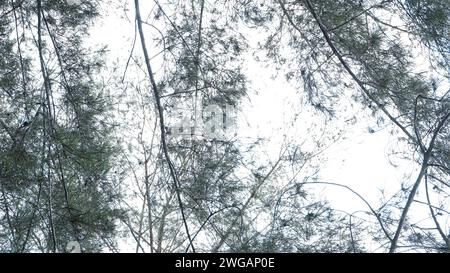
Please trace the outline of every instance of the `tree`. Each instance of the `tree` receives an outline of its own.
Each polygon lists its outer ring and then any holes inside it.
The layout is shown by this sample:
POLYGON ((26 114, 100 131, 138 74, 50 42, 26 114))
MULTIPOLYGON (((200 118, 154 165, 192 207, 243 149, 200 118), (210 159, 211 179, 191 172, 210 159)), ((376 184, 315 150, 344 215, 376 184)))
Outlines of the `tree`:
POLYGON ((5 1, 1 2, 2 18, 2 72, 1 148, 2 230, 2 250, 14 252, 34 251, 53 252, 66 251, 66 244, 70 241, 78 241, 83 251, 99 251, 108 246, 114 247, 115 220, 121 213, 114 208, 118 192, 112 172, 116 150, 113 144, 111 134, 112 127, 108 118, 109 107, 108 97, 102 93, 102 86, 94 80, 102 66, 102 50, 88 52, 83 46, 89 24, 98 15, 96 2, 84 1, 70 6, 66 1, 5 1))
MULTIPOLYGON (((284 173, 291 160, 281 155, 271 164, 250 160, 255 149, 251 147, 246 147, 232 134, 206 135, 209 129, 220 130, 201 126, 217 118, 218 113, 226 120, 232 118, 233 113, 221 111, 234 107, 238 108, 240 101, 246 94, 247 80, 243 73, 241 57, 245 52, 245 37, 234 29, 239 23, 235 17, 223 17, 219 9, 221 1, 206 5, 203 1, 182 2, 174 1, 163 5, 156 1, 144 10, 151 10, 151 14, 141 14, 137 18, 137 30, 126 66, 126 77, 122 78, 131 101, 129 111, 141 120, 133 130, 138 134, 129 154, 132 158, 139 151, 140 157, 130 162, 139 197, 136 202, 143 204, 135 209, 127 202, 126 207, 132 209, 127 225, 136 241, 136 251, 155 252, 194 251, 256 251, 266 243, 262 242, 269 233, 262 233, 250 223, 261 213, 267 213, 274 208, 261 201, 267 189, 280 187, 275 175, 284 173), (176 118, 181 109, 193 109, 184 116, 188 121, 179 125, 176 118), (140 41, 144 54, 136 53, 135 45, 140 41), (151 63, 162 63, 162 69, 154 70, 151 63), (145 39, 148 33, 156 33, 154 40, 145 39), (144 210, 149 221, 143 221, 144 210), (211 109, 211 104, 219 107, 211 109)), ((305 206, 301 213, 308 214, 307 208, 324 208, 317 215, 317 219, 330 223, 329 228, 336 222, 336 233, 344 232, 338 240, 351 240, 347 223, 339 227, 337 212, 331 212, 326 202, 317 202, 311 195, 311 199, 298 199, 299 204, 276 205, 283 212, 286 206, 305 206)), ((319 229, 313 232, 317 240, 328 240, 328 229, 319 229)), ((293 244, 302 235, 291 235, 284 238, 293 244)), ((277 216, 272 222, 275 229, 281 221, 277 216)), ((299 166, 308 162, 311 156, 297 162, 299 166)), ((353 251, 344 244, 338 251, 353 251)), ((282 251, 281 247, 264 247, 276 251, 282 251)), ((308 247, 297 247, 297 251, 307 251, 308 247)), ((285 187, 294 187, 295 181, 285 187)), ((281 191, 270 196, 275 198, 281 191)), ((278 233, 272 240, 283 234, 278 233)), ((290 224, 283 224, 288 229, 290 224)), ((248 145, 255 147, 257 143, 248 145)), ((229 125, 225 120, 225 127, 229 125)))
MULTIPOLYGON (((419 187, 427 172, 438 169, 441 176, 437 181, 439 188, 449 173, 441 157, 448 154, 448 145, 434 145, 448 139, 448 120, 450 112, 444 83, 448 80, 448 73, 445 68, 448 58, 448 41, 445 32, 449 23, 449 11, 443 1, 361 1, 357 2, 339 1, 302 1, 288 3, 280 0, 270 5, 255 3, 246 9, 252 10, 252 20, 259 24, 267 20, 272 24, 278 20, 279 27, 269 37, 265 46, 270 56, 280 58, 281 47, 288 43, 297 55, 298 67, 289 74, 301 80, 313 103, 330 112, 330 106, 334 99, 344 96, 350 87, 347 78, 360 93, 352 94, 356 100, 373 109, 380 119, 387 118, 403 135, 402 139, 410 145, 412 151, 420 153, 422 158, 416 160, 421 167, 402 208, 400 219, 395 223, 396 231, 387 237, 391 243, 390 252, 394 252, 405 224, 406 217, 419 187), (429 69, 423 73, 415 73, 413 55, 429 52, 429 69), (404 25, 399 26, 384 19, 387 13, 404 25), (282 40, 281 33, 286 32, 290 35, 287 42, 282 40), (423 52, 416 48, 416 44, 424 46, 423 52), (437 86, 436 77, 442 82, 442 86, 437 86), (344 82, 336 80, 346 74, 344 82), (407 34, 411 42, 404 39, 407 34), (438 65, 432 66, 436 59, 438 65), (328 88, 331 92, 322 91, 328 88)), ((439 235, 444 244, 448 246, 448 239, 434 216, 433 218, 439 235)), ((428 204, 433 215, 432 204, 428 204)))
MULTIPOLYGON (((98 1, 35 0, 31 1, 0 1, 0 223, 0 250, 7 252, 62 252, 70 241, 78 242, 85 252, 120 251, 130 241, 135 252, 314 252, 421 251, 448 252, 450 244, 445 222, 450 214, 444 209, 448 201, 450 119, 449 80, 449 9, 445 0, 291 1, 224 1, 220 0, 116 1, 124 21, 134 33, 130 50, 111 54, 106 48, 93 48, 89 35, 97 19, 106 14, 98 1), (327 161, 327 149, 337 143, 358 120, 367 120, 389 129, 396 142, 395 153, 416 167, 417 173, 392 187, 399 191, 389 196, 382 194, 377 204, 342 182, 323 179, 323 167, 335 163, 327 161), (253 91, 255 82, 248 64, 250 60, 269 67, 278 83, 285 82, 297 88, 289 119, 271 139, 258 137, 245 139, 237 128, 245 117, 245 102, 258 96, 253 91), (334 191, 344 190, 366 209, 340 212, 315 189, 324 187, 334 191), (416 221, 419 206, 427 206, 427 221, 416 221), (369 113, 367 118, 357 116, 355 108, 369 113), (297 126, 303 118, 302 131, 288 130, 297 126), (380 248, 369 247, 374 241, 380 248)), ((370 135, 378 132, 369 126, 370 135)))

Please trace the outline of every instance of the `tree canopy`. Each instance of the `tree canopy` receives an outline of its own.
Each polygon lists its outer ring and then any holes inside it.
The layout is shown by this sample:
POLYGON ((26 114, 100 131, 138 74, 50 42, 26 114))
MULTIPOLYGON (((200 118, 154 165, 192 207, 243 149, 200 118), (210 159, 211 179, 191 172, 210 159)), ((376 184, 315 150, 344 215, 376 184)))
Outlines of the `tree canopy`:
POLYGON ((97 1, 93 0, 0 0, 0 252, 71 252, 70 245, 76 243, 83 252, 330 252, 397 252, 401 251, 446 252, 450 250, 449 204, 450 174, 450 101, 449 44, 450 7, 445 0, 295 0, 247 1, 199 0, 133 1, 123 0, 97 1), (327 150, 349 135, 350 127, 367 122, 376 123, 380 130, 369 127, 369 135, 387 131, 395 145, 391 155, 414 167, 414 172, 407 177, 395 179, 386 188, 394 193, 374 201, 343 182, 323 179, 324 167, 337 164, 328 158, 327 150), (248 105, 260 96, 259 92, 272 92, 281 96, 284 84, 295 89, 284 109, 290 114, 271 137, 243 136, 248 105), (326 189, 330 192, 346 192, 365 207, 352 211, 340 211, 319 189, 326 189), (100 33, 95 31, 109 18, 119 21, 127 33, 100 33), (281 90, 256 90, 259 82, 272 82, 281 90), (100 44, 100 37, 115 36, 115 44, 100 44), (255 75, 261 71, 271 71, 264 80, 255 75))

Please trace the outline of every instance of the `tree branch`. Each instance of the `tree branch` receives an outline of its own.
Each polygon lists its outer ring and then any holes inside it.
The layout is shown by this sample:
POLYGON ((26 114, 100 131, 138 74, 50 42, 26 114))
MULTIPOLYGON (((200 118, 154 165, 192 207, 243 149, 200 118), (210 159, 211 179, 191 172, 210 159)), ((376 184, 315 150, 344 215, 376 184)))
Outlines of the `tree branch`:
POLYGON ((173 183, 174 187, 177 197, 182 219, 189 242, 193 252, 195 253, 195 248, 192 241, 187 222, 185 215, 183 203, 181 197, 178 178, 175 168, 170 158, 167 146, 165 127, 164 120, 163 108, 161 104, 160 96, 158 88, 152 70, 148 53, 146 46, 145 39, 142 26, 142 21, 140 13, 139 0, 135 0, 134 3, 135 4, 136 20, 140 36, 141 44, 143 52, 148 74, 149 74, 150 83, 151 83, 155 99, 156 107, 158 111, 160 124, 161 142, 163 150, 167 163, 173 183))
POLYGON ((391 243, 391 246, 389 252, 394 253, 396 249, 398 240, 401 232, 403 228, 406 218, 408 212, 414 199, 415 195, 428 167, 428 163, 431 157, 432 152, 435 144, 436 139, 440 131, 444 126, 446 122, 450 116, 450 111, 446 116, 441 119, 435 130, 427 150, 426 151, 422 162, 422 166, 418 176, 409 195, 398 224, 397 230, 391 243))

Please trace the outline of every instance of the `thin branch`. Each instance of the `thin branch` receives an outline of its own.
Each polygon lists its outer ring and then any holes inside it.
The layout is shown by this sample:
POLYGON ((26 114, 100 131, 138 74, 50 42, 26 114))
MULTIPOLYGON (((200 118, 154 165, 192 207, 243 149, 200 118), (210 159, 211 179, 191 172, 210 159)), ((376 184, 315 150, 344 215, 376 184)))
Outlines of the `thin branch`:
POLYGON ((253 189, 250 195, 247 199, 242 208, 240 212, 240 215, 236 216, 232 223, 230 225, 227 229, 225 233, 222 237, 217 245, 213 248, 212 252, 217 252, 220 248, 225 242, 227 240, 231 233, 232 229, 240 218, 245 210, 247 209, 253 199, 256 195, 259 190, 266 181, 272 174, 278 166, 280 163, 283 155, 286 150, 285 150, 278 159, 277 161, 270 170, 257 184, 253 189))
POLYGON ((312 182, 303 182, 299 183, 300 185, 305 184, 319 184, 330 185, 339 187, 344 188, 348 190, 354 194, 361 200, 364 202, 371 212, 376 218, 382 230, 385 235, 389 240, 390 241, 392 241, 391 237, 389 233, 385 227, 379 214, 370 204, 368 201, 357 192, 351 188, 345 185, 340 184, 332 182, 316 181, 312 182))
MULTIPOLYGON (((433 205, 431 205, 432 208, 439 211, 449 214, 450 214, 450 212, 446 210, 433 205)), ((430 205, 426 202, 418 200, 414 199, 416 200, 413 200, 413 202, 417 202, 416 203, 425 205, 429 206, 430 205)), ((428 173, 427 176, 430 176, 428 173)))
POLYGON ((450 111, 446 116, 441 119, 435 130, 427 150, 426 151, 422 162, 422 166, 418 176, 409 195, 398 224, 398 226, 389 251, 390 253, 394 253, 396 249, 398 240, 401 232, 403 228, 406 218, 408 212, 414 199, 415 195, 424 176, 428 167, 428 163, 431 157, 431 154, 434 148, 435 142, 438 135, 441 130, 445 125, 446 122, 450 116, 450 111))
POLYGON ((368 14, 371 9, 376 8, 383 8, 383 4, 393 1, 391 0, 386 0, 388 1, 383 1, 377 4, 372 5, 365 9, 361 10, 361 11, 350 18, 346 20, 342 23, 328 30, 330 31, 334 31, 338 29, 351 22, 359 17, 364 14, 368 14))
POLYGON ((135 25, 134 37, 133 40, 132 47, 130 51, 129 57, 128 57, 124 71, 122 78, 121 83, 123 83, 125 79, 127 71, 128 71, 129 64, 132 58, 136 42, 137 38, 137 26, 135 25))
POLYGON ((170 158, 167 146, 164 118, 163 108, 161 104, 160 96, 158 88, 153 74, 147 49, 145 41, 145 38, 142 26, 142 21, 140 13, 139 0, 135 0, 134 3, 135 4, 136 18, 143 52, 148 74, 153 91, 155 99, 156 107, 158 111, 160 124, 161 142, 163 150, 167 163, 173 183, 174 187, 177 197, 182 219, 189 242, 193 252, 195 253, 195 248, 193 244, 187 223, 184 210, 183 201, 182 203, 180 188, 177 174, 174 166, 170 158))
POLYGON ((9 15, 9 14, 13 12, 18 8, 20 8, 23 2, 24 1, 20 1, 15 7, 13 4, 13 7, 11 9, 0 15, 0 19, 4 19, 2 18, 5 17, 9 15))
POLYGON ((433 220, 435 224, 437 229, 443 240, 449 249, 450 251, 450 244, 449 239, 445 234, 442 229, 438 221, 435 213, 431 204, 429 193, 428 180, 428 176, 426 172, 425 177, 425 188, 427 203, 433 220))
MULTIPOLYGON (((39 56, 41 72, 43 77, 44 83, 45 96, 47 101, 47 111, 48 115, 47 117, 49 124, 49 128, 52 128, 52 116, 50 98, 50 85, 48 75, 45 68, 45 63, 43 55, 42 40, 42 5, 41 0, 37 0, 38 32, 38 39, 37 44, 39 56)), ((56 252, 56 239, 55 230, 53 222, 52 207, 51 179, 50 174, 50 168, 49 166, 48 171, 49 203, 49 213, 50 233, 52 240, 52 248, 53 252, 56 252)), ((49 148, 48 154, 50 154, 50 146, 49 148)), ((50 162, 48 162, 48 163, 50 167, 50 162)))
MULTIPOLYGON (((365 86, 364 84, 356 75, 345 60, 334 44, 326 28, 318 15, 315 11, 313 6, 310 0, 305 0, 309 11, 314 18, 320 29, 327 43, 340 62, 341 64, 354 81, 356 82, 363 92, 385 115, 405 133, 410 140, 416 143, 416 140, 412 134, 398 121, 392 115, 385 107, 382 103, 377 100, 365 86)), ((291 15, 286 14, 287 18, 291 15)), ((289 21, 292 22, 292 19, 289 21)))

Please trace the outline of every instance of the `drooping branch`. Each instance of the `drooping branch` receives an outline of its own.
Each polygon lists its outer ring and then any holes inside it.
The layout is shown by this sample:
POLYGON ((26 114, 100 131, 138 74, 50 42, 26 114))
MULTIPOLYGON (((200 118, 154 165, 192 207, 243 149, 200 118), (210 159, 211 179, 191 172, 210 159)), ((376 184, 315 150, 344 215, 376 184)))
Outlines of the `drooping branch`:
POLYGON ((389 233, 385 227, 381 218, 379 214, 370 204, 364 197, 354 190, 348 186, 341 184, 332 182, 320 181, 316 181, 312 182, 306 181, 308 182, 304 182, 300 183, 300 185, 305 184, 316 184, 329 185, 338 187, 343 188, 348 190, 355 195, 362 201, 363 201, 370 211, 376 218, 382 230, 385 235, 389 240, 390 241, 392 241, 391 237, 389 233))
MULTIPOLYGON (((363 92, 366 97, 371 101, 397 126, 402 130, 411 141, 415 142, 417 141, 413 135, 407 130, 405 126, 400 123, 386 108, 381 102, 376 99, 366 87, 363 82, 358 77, 347 62, 334 44, 329 34, 327 29, 318 15, 315 10, 313 6, 309 0, 305 0, 308 9, 311 14, 314 18, 322 33, 328 45, 343 67, 360 88, 363 92)), ((287 17, 291 17, 284 8, 283 11, 287 17)), ((283 0, 279 0, 280 2, 283 0)), ((292 20, 289 21, 292 22, 292 20)))

